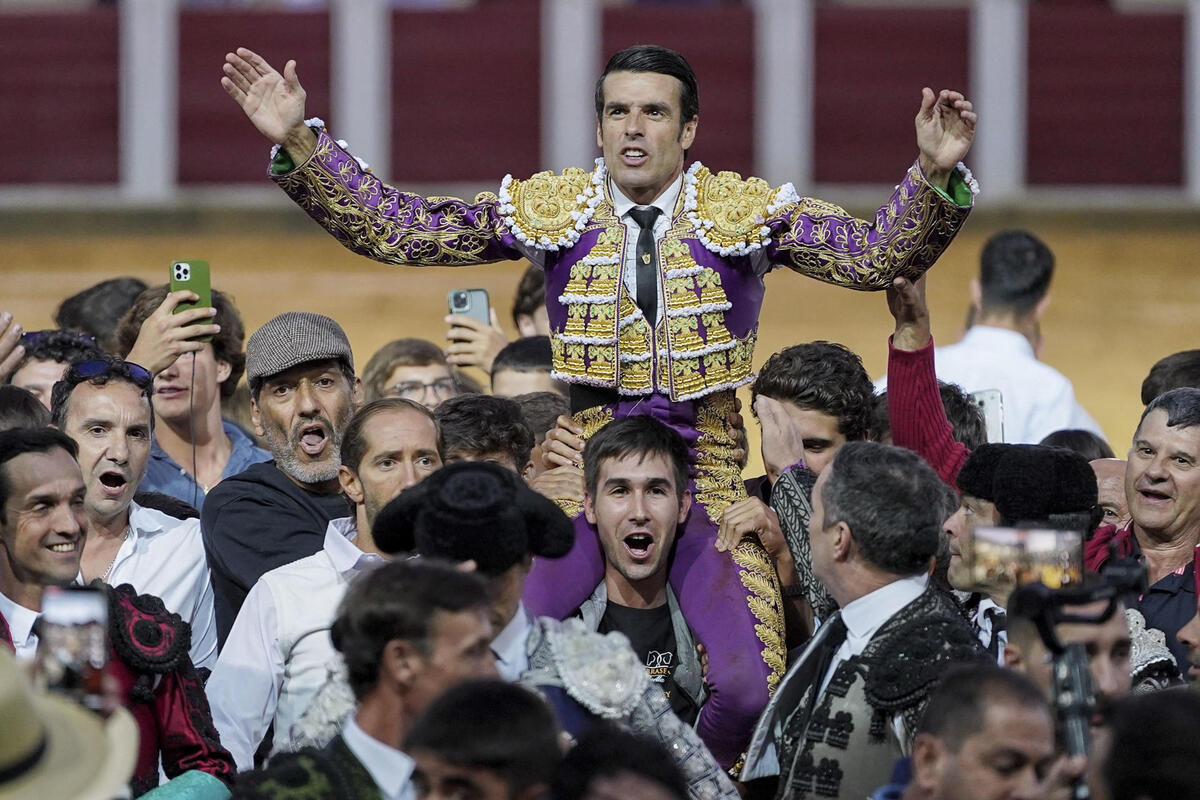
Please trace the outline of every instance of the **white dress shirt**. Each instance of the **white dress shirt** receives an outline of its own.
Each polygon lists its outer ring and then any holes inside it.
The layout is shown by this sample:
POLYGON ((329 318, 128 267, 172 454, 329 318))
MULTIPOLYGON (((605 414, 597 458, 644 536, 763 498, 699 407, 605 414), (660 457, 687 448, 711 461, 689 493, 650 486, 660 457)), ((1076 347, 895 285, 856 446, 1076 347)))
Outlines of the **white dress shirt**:
POLYGON ((821 684, 821 692, 825 689, 837 668, 845 660, 860 655, 879 628, 902 608, 917 599, 926 589, 929 576, 923 574, 899 579, 847 604, 841 611, 841 617, 846 626, 846 639, 835 653, 821 684))
POLYGON ((330 640, 329 631, 350 579, 363 570, 384 562, 379 555, 365 553, 352 543, 357 533, 353 517, 334 519, 328 525, 322 551, 265 573, 251 589, 233 625, 205 690, 222 743, 233 756, 239 770, 252 769, 254 754, 273 720, 274 724, 274 751, 289 739, 292 728, 328 675, 330 665, 341 661, 330 640))
MULTIPOLYGON (((850 658, 861 654, 871 639, 883 624, 905 606, 917 599, 927 589, 928 575, 922 574, 903 578, 893 582, 847 604, 841 611, 842 619, 846 626, 846 639, 834 655, 821 684, 821 693, 825 690, 839 665, 850 658)), ((900 742, 906 741, 902 718, 894 715, 892 723, 900 742)))
POLYGON ((370 774, 379 789, 384 800, 415 800, 416 792, 411 777, 416 763, 409 756, 371 737, 358 726, 352 714, 344 724, 341 734, 348 748, 370 774))
POLYGON ((129 511, 130 536, 119 545, 107 582, 111 587, 129 583, 139 593, 160 597, 168 610, 179 615, 192 629, 190 656, 195 667, 213 669, 217 659, 217 638, 210 573, 198 519, 181 520, 154 509, 131 503, 129 511))
POLYGON ((14 645, 16 657, 20 660, 32 660, 36 654, 38 638, 33 629, 39 617, 40 613, 19 605, 0 592, 0 613, 8 627, 14 645))
MULTIPOLYGON (((636 257, 637 243, 642 227, 628 214, 632 209, 640 207, 621 192, 610 179, 609 184, 615 216, 620 219, 626 230, 624 261, 622 275, 624 284, 630 298, 636 302, 637 298, 637 266, 636 257)), ((683 176, 681 175, 649 205, 658 208, 662 213, 656 218, 653 229, 655 241, 659 242, 670 228, 671 220, 682 186, 683 176)), ((657 305, 657 316, 655 323, 662 319, 663 305, 660 301, 657 305)), ((656 288, 661 298, 661 268, 656 279, 656 288)))
MULTIPOLYGON (((1047 434, 1064 429, 1085 429, 1103 437, 1099 424, 1077 402, 1071 381, 1055 369, 1037 359, 1032 346, 1023 334, 1012 330, 978 324, 971 327, 958 343, 935 349, 935 366, 937 377, 944 382, 957 384, 968 392, 993 389, 1000 390, 1003 409, 1004 442, 1038 444, 1047 434)), ((886 388, 886 377, 877 383, 877 388, 886 388)))
POLYGON ((508 682, 517 682, 528 669, 529 664, 526 646, 533 622, 522 602, 513 617, 501 632, 492 640, 491 649, 496 659, 497 669, 502 679, 508 682))

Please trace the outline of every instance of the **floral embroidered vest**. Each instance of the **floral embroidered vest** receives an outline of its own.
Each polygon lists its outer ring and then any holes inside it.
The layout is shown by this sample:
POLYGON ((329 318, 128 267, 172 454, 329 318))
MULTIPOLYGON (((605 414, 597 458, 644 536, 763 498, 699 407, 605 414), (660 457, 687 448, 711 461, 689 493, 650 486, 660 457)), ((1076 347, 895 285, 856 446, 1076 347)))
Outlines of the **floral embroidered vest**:
POLYGON ((539 173, 524 181, 505 177, 499 196, 499 212, 517 240, 546 251, 546 293, 551 327, 555 378, 563 381, 617 389, 622 396, 660 393, 680 402, 749 383, 763 287, 748 255, 770 242, 764 219, 779 207, 798 199, 790 184, 774 191, 763 179, 744 179, 731 171, 714 174, 697 162, 689 168, 667 232, 658 242, 661 320, 653 329, 627 291, 622 276, 627 230, 614 213, 602 158, 590 174, 580 169, 539 173))

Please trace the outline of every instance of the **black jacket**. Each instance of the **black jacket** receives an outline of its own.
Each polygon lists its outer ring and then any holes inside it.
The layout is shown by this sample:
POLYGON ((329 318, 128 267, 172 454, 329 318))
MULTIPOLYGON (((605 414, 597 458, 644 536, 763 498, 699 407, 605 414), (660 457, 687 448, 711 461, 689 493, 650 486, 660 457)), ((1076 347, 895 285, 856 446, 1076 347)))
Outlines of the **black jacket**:
POLYGON ((218 483, 208 495, 201 513, 201 528, 211 573, 219 645, 223 646, 238 612, 250 588, 267 571, 314 554, 322 548, 328 521, 349 515, 351 506, 343 495, 313 493, 297 485, 271 462, 257 464, 218 483))

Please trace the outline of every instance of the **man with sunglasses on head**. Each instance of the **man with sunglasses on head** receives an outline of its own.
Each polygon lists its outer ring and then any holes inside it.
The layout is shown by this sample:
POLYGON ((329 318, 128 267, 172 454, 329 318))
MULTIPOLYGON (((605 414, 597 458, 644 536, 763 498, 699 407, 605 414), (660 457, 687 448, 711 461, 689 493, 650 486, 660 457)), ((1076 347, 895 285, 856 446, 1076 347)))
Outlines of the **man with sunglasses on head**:
POLYGON ((84 503, 89 525, 80 567, 80 583, 98 580, 113 586, 129 583, 139 593, 160 597, 167 608, 192 626, 190 656, 198 669, 212 669, 218 652, 212 588, 198 518, 181 519, 133 501, 148 461, 154 421, 151 403, 152 377, 142 366, 105 355, 72 364, 52 391, 51 422, 79 445, 78 461, 87 487, 84 503))
POLYGON ((71 362, 98 357, 102 352, 91 336, 73 331, 54 329, 22 333, 19 340, 23 353, 12 374, 9 383, 30 392, 49 409, 53 385, 62 378, 71 362))

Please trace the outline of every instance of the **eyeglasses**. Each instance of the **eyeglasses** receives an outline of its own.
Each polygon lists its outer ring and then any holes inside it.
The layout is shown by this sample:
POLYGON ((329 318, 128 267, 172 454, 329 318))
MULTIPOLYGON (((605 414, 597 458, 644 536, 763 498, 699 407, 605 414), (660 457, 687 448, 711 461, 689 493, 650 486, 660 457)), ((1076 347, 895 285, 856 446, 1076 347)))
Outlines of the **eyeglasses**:
POLYGON ((38 345, 52 335, 59 337, 75 339, 80 344, 85 344, 91 347, 97 347, 95 336, 74 331, 59 329, 47 329, 45 330, 26 332, 20 337, 20 344, 27 350, 38 345))
POLYGON ((121 377, 129 380, 144 389, 152 384, 153 377, 149 371, 137 364, 130 362, 117 360, 89 359, 71 365, 70 370, 84 380, 90 380, 100 377, 121 377))
POLYGON ((425 383, 417 381, 407 381, 395 384, 390 390, 390 394, 405 399, 416 401, 424 399, 429 391, 433 391, 435 398, 444 399, 455 396, 460 392, 453 377, 445 377, 429 383, 425 383))

